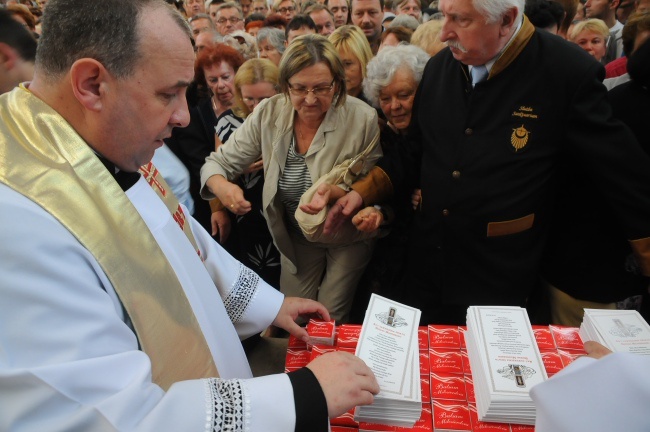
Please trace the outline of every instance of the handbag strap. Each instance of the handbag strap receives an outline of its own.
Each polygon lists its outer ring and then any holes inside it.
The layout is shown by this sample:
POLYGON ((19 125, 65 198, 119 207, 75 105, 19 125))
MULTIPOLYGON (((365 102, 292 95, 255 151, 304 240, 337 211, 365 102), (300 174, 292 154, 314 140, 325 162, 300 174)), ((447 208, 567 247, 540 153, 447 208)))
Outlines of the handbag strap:
POLYGON ((373 139, 369 145, 360 153, 356 156, 351 159, 343 179, 345 183, 349 186, 351 186, 352 182, 360 175, 365 165, 365 161, 367 157, 376 147, 379 142, 380 134, 377 134, 373 139), (350 177, 347 176, 350 174, 350 177))

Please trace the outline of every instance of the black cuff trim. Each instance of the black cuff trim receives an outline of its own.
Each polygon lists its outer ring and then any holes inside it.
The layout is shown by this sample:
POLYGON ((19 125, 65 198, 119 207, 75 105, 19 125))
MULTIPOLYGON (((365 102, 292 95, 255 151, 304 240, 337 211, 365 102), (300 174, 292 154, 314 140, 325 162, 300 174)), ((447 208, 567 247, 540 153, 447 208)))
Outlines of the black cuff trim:
POLYGON ((327 432, 329 423, 328 419, 327 402, 319 382, 313 373, 309 368, 304 367, 296 371, 287 374, 293 387, 296 421, 295 432, 327 432))

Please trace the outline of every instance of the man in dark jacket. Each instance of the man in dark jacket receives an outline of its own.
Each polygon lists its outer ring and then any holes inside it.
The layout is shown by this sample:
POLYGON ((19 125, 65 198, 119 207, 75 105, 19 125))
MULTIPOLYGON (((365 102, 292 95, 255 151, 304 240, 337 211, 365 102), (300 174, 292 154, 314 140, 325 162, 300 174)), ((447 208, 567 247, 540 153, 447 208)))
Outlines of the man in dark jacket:
MULTIPOLYGON (((591 181, 577 161, 569 160, 563 166, 562 175, 564 187, 559 191, 556 206, 564 211, 555 213, 542 267, 542 274, 549 287, 548 293, 552 323, 575 326, 580 325, 583 315, 583 308, 615 308, 620 301, 647 292, 649 279, 642 276, 637 262, 627 241, 623 228, 616 220, 613 209, 598 188, 591 187, 591 181), (575 216, 568 219, 564 214, 570 214, 575 216)), ((650 14, 632 16, 624 30, 624 40, 627 52, 631 52, 633 82, 622 84, 611 90, 608 95, 612 105, 614 117, 618 118, 630 128, 646 153, 650 155, 650 136, 646 123, 650 117, 650 94, 647 87, 650 82, 650 70, 648 66, 648 47, 637 55, 638 50, 650 31, 644 30, 650 23, 650 14)))
POLYGON ((450 46, 429 61, 416 96, 410 144, 397 158, 381 161, 377 169, 353 187, 354 191, 339 200, 330 213, 326 229, 335 229, 341 214, 351 216, 358 207, 378 202, 405 183, 419 184, 422 190, 421 209, 414 219, 402 301, 422 308, 422 322, 465 323, 466 306, 483 304, 524 305, 538 282, 539 265, 557 187, 555 174, 559 164, 569 156, 583 167, 595 187, 600 188, 622 224, 643 273, 650 276, 650 176, 648 156, 640 149, 629 129, 613 118, 602 81, 605 69, 581 50, 546 32, 537 31, 523 15, 524 0, 503 0, 489 4, 484 0, 441 0, 439 6, 445 16, 440 38, 450 46))

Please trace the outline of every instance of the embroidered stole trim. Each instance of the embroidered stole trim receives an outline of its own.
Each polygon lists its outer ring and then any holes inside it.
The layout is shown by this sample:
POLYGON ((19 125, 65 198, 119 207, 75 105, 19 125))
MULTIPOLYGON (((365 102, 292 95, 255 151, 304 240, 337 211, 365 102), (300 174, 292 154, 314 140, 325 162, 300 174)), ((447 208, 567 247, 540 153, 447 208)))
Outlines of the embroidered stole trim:
POLYGON ((152 380, 166 391, 176 381, 219 376, 208 345, 178 278, 152 234, 129 199, 87 144, 65 120, 49 106, 21 86, 0 99, 0 181, 38 204, 65 226, 96 259, 108 277, 131 319, 144 352, 150 357, 152 364, 152 380))
POLYGON ((180 204, 161 174, 151 161, 149 163, 140 167, 139 171, 158 196, 163 202, 171 213, 172 217, 184 233, 203 262, 200 251, 192 232, 189 224, 180 204))

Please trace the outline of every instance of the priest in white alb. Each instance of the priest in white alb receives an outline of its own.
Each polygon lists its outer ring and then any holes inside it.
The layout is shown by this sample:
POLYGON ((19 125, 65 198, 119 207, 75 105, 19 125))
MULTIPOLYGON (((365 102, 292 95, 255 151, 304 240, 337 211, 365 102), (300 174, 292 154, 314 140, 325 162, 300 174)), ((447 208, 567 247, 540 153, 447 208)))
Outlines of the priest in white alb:
POLYGON ((327 431, 329 418, 371 401, 379 389, 372 373, 359 358, 339 352, 321 357, 295 373, 253 378, 240 340, 274 324, 303 339, 308 335, 293 321, 301 314, 329 315, 321 304, 303 299, 285 298, 225 252, 179 204, 150 159, 174 127, 185 127, 189 120, 185 92, 193 77, 194 58, 187 21, 162 0, 49 0, 33 80, 0 97, 0 425, 0 430, 241 431, 327 431))

